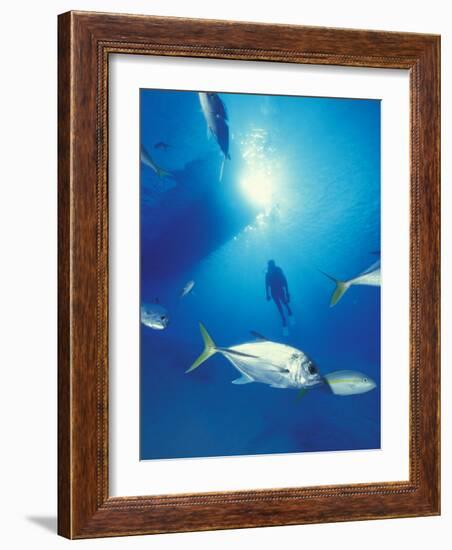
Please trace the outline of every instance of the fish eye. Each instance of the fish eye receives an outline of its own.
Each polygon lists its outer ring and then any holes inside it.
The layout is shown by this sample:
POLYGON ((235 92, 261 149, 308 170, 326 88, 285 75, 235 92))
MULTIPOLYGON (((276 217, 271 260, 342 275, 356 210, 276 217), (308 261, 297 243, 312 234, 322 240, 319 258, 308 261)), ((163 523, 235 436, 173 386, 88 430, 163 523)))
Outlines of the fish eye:
POLYGON ((368 381, 367 377, 366 379, 365 377, 363 380, 364 383, 367 383, 368 381))
POLYGON ((314 374, 318 373, 318 370, 316 366, 312 364, 310 364, 308 368, 310 374, 314 374))
POLYGON ((166 318, 167 317, 163 315, 159 318, 162 320, 165 320, 166 318))

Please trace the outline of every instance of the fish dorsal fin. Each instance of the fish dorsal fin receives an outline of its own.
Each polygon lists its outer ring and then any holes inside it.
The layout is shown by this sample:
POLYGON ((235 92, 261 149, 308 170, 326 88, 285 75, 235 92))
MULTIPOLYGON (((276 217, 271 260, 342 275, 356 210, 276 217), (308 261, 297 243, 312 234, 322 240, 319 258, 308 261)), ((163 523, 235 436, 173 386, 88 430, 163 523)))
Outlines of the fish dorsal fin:
POLYGON ((258 340, 261 341, 268 341, 268 338, 267 338, 260 333, 254 330, 250 330, 250 334, 258 340))
POLYGON ((242 376, 232 381, 232 384, 241 385, 251 383, 255 381, 249 376, 243 373, 242 376))

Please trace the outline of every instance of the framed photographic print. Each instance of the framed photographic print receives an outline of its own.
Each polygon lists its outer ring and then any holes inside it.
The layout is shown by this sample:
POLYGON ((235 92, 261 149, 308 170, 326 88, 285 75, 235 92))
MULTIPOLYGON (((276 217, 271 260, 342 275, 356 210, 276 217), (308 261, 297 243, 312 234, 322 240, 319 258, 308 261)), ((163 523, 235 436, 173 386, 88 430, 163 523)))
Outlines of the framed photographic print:
POLYGON ((59 17, 59 534, 79 538, 431 515, 439 513, 439 36, 80 12, 69 12, 59 17))

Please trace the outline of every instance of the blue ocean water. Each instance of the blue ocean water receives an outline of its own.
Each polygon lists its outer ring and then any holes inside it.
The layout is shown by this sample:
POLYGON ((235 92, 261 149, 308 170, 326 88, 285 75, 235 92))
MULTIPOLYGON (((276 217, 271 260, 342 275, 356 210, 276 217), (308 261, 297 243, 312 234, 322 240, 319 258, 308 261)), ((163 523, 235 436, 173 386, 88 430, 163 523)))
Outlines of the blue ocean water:
POLYGON ((335 284, 318 270, 343 280, 354 277, 374 263, 380 250, 380 102, 376 100, 271 96, 218 93, 228 112, 231 159, 225 161, 223 177, 219 180, 223 156, 215 138, 209 135, 197 93, 142 89, 140 96, 140 140, 158 166, 171 174, 160 178, 150 166, 141 163, 141 303, 157 302, 168 311, 170 322, 165 330, 153 330, 141 323, 140 408, 140 459, 153 459, 368 449, 380 448, 380 287, 352 286, 334 308, 328 304, 335 284), (184 373, 204 349, 197 321, 202 321, 217 345, 225 347, 253 340, 251 329, 271 340, 295 346, 312 358, 322 374, 343 369, 362 372, 376 381, 377 389, 361 395, 336 396, 325 388, 311 390, 298 400, 296 390, 277 389, 261 384, 232 385, 239 373, 218 353, 190 374, 184 373), (288 281, 295 322, 286 337, 274 302, 265 300, 265 272, 271 258, 282 268, 288 281), (192 293, 180 298, 181 290, 190 279, 196 283, 192 293))

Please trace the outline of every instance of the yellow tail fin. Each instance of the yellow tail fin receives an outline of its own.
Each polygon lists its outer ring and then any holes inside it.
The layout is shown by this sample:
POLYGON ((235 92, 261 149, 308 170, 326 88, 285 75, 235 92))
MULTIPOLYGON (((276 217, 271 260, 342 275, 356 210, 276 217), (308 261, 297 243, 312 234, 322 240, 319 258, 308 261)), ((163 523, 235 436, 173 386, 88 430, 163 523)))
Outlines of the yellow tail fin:
POLYGON ((348 289, 350 285, 349 283, 336 280, 336 288, 331 298, 330 305, 331 307, 337 304, 344 294, 348 289))
POLYGON ((200 329, 204 344, 204 349, 200 356, 199 356, 186 372, 187 373, 191 372, 198 367, 204 362, 218 351, 214 342, 208 333, 204 326, 200 321, 200 329))
POLYGON ((335 283, 336 287, 332 295, 330 302, 330 307, 336 305, 351 285, 351 282, 346 282, 340 281, 328 274, 320 270, 320 272, 335 283))

